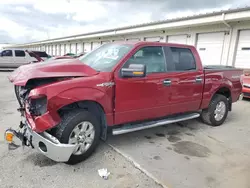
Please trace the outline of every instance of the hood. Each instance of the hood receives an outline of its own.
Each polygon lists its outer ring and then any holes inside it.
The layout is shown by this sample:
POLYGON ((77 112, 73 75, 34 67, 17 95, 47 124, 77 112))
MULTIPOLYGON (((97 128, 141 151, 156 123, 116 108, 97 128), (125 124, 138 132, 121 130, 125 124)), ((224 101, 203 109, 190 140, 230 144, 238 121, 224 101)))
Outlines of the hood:
POLYGON ((8 77, 10 81, 16 85, 25 86, 28 81, 32 79, 41 78, 47 78, 68 77, 85 77, 92 76, 98 74, 98 72, 83 63, 77 59, 73 59, 68 60, 62 59, 63 60, 59 60, 46 62, 31 64, 21 66, 11 73, 12 74, 8 77))

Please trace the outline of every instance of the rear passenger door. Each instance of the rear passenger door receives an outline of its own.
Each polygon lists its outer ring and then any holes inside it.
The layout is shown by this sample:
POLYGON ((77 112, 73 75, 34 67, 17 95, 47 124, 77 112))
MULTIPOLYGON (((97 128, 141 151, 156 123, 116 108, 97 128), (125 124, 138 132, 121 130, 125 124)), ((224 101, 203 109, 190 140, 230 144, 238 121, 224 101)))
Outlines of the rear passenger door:
POLYGON ((0 67, 9 68, 13 67, 13 54, 12 50, 4 50, 1 52, 0 63, 0 67))
POLYGON ((28 63, 28 60, 26 58, 26 52, 25 54, 24 50, 14 50, 15 56, 14 60, 16 68, 17 67, 18 67, 20 66, 28 63))
POLYGON ((202 99, 203 85, 203 70, 197 67, 195 58, 191 49, 187 48, 173 47, 165 47, 166 60, 167 64, 168 79, 171 85, 171 89, 170 102, 169 100, 171 110, 171 114, 175 114, 185 112, 190 112, 199 110, 200 104, 202 99))

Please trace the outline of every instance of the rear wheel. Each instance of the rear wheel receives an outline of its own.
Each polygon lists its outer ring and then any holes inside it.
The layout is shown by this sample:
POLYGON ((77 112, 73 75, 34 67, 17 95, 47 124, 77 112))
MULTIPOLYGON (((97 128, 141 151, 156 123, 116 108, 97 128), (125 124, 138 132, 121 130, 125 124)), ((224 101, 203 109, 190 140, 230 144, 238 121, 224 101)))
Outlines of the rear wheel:
POLYGON ((218 126, 224 123, 224 122, 227 117, 228 113, 229 105, 228 101, 226 97, 222 95, 216 94, 212 99, 209 105, 208 109, 203 110, 201 114, 201 118, 203 122, 209 125, 214 126, 218 126))
POLYGON ((55 135, 59 140, 62 143, 69 144, 73 144, 76 146, 68 162, 65 163, 71 164, 75 164, 80 162, 86 159, 93 153, 97 146, 99 142, 100 134, 101 131, 100 124, 97 118, 89 112, 84 110, 78 109, 67 112, 63 115, 61 123, 58 125, 55 131, 55 135))

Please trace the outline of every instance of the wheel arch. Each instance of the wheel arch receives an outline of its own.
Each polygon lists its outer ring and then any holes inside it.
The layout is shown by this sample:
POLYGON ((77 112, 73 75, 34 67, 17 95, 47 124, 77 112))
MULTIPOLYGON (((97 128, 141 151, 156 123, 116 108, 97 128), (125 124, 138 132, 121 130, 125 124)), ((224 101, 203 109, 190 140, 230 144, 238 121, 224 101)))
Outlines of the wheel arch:
POLYGON ((107 136, 107 121, 105 112, 103 106, 99 103, 95 101, 91 100, 81 100, 83 101, 79 101, 68 104, 62 107, 58 110, 58 112, 61 117, 64 112, 65 111, 75 109, 82 109, 90 112, 95 116, 96 116, 99 121, 100 121, 101 127, 101 138, 104 140, 106 140, 107 136))
POLYGON ((229 111, 231 111, 232 107, 232 101, 231 92, 230 88, 229 88, 225 86, 218 88, 213 95, 211 99, 211 100, 218 94, 225 96, 228 100, 229 106, 229 111))

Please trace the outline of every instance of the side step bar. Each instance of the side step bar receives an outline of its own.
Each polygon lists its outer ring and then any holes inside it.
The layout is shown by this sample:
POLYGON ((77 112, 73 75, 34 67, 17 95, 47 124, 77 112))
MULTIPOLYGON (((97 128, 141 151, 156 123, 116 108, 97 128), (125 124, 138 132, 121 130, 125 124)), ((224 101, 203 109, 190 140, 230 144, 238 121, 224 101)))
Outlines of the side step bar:
POLYGON ((197 118, 201 115, 198 113, 190 113, 192 114, 187 114, 174 117, 172 117, 156 121, 151 121, 139 124, 133 125, 125 125, 121 127, 117 128, 115 128, 112 130, 112 134, 115 135, 123 134, 127 133, 141 130, 155 127, 164 125, 178 122, 192 119, 197 118))

